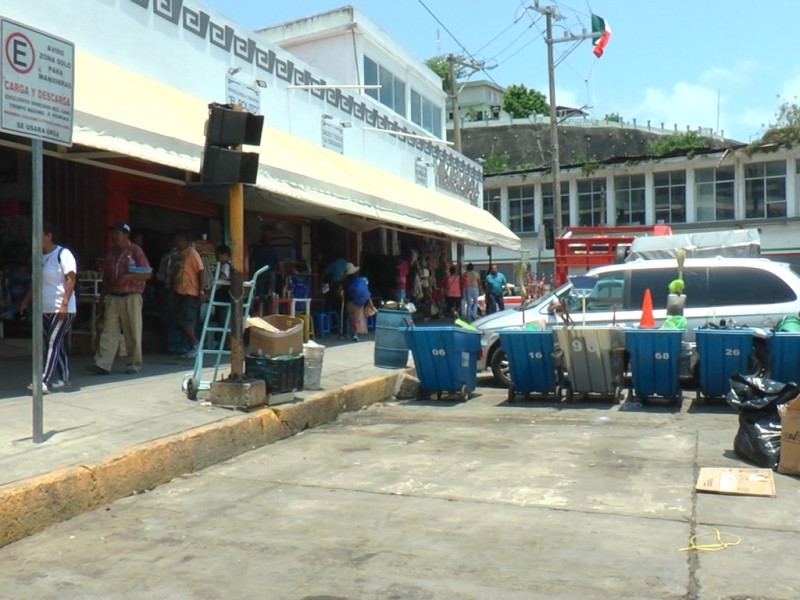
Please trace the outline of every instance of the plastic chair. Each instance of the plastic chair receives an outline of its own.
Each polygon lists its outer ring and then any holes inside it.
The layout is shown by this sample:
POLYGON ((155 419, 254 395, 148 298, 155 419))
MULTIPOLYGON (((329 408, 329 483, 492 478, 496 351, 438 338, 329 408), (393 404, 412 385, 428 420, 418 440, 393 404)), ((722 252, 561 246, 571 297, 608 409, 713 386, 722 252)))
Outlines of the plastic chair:
POLYGON ((330 330, 333 333, 339 333, 340 328, 341 324, 339 311, 328 311, 328 315, 330 330))
POLYGON ((310 339, 316 338, 316 335, 314 326, 314 322, 310 315, 306 314, 299 314, 295 316, 303 321, 304 341, 306 342, 310 339))
POLYGON ((331 333, 329 314, 328 312, 317 312, 312 315, 313 317, 315 329, 320 337, 329 337, 331 333))

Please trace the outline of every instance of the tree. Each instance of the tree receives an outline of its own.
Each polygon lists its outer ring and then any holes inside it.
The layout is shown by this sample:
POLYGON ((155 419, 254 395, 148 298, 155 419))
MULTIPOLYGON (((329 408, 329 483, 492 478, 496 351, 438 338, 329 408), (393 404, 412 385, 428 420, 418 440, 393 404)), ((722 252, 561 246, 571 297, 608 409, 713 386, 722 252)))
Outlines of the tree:
POLYGON ((526 118, 534 114, 540 114, 545 115, 549 114, 549 107, 545 95, 534 89, 528 90, 524 84, 509 86, 504 93, 502 106, 504 111, 511 115, 514 118, 526 118))
MULTIPOLYGON (((442 82, 442 89, 449 94, 450 92, 450 68, 448 59, 448 55, 436 55, 426 60, 425 64, 441 78, 442 82)), ((465 67, 457 62, 455 65, 455 74, 457 80, 463 76, 465 72, 465 67)))
POLYGON ((677 151, 690 151, 700 149, 709 148, 709 142, 700 136, 695 132, 691 131, 683 133, 674 133, 648 145, 648 153, 655 155, 663 155, 677 151))
POLYGON ((620 123, 622 120, 619 114, 617 113, 610 113, 605 115, 604 120, 607 122, 611 122, 620 123))

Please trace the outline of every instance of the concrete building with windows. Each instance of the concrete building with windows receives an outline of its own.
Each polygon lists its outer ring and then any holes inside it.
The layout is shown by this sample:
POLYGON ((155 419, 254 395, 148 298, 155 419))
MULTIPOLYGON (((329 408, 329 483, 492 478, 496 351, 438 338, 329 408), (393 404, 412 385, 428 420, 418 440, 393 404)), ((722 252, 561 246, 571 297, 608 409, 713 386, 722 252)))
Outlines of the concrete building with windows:
MULTIPOLYGON (((560 192, 563 226, 671 225, 673 232, 683 233, 741 228, 758 228, 764 256, 792 263, 795 268, 800 268, 800 201, 798 197, 798 149, 784 144, 772 144, 753 149, 740 144, 720 149, 693 152, 670 157, 614 158, 590 164, 563 166, 560 175, 560 192)), ((553 254, 551 240, 553 221, 553 194, 552 177, 547 167, 487 175, 484 180, 483 207, 519 235, 533 271, 547 277, 553 273, 553 254)), ((499 252, 494 257, 499 262, 514 262, 517 255, 499 252)), ((474 257, 485 261, 485 256, 479 254, 474 257)))

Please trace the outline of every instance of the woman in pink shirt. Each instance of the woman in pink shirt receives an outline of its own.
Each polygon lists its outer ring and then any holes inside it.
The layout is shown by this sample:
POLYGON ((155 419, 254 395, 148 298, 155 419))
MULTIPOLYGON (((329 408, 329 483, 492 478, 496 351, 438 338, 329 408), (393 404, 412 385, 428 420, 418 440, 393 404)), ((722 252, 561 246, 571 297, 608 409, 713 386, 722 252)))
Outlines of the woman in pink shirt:
POLYGON ((456 267, 452 265, 449 269, 449 273, 445 280, 444 288, 446 301, 446 308, 447 314, 456 317, 458 316, 461 302, 461 280, 460 276, 456 274, 456 267))

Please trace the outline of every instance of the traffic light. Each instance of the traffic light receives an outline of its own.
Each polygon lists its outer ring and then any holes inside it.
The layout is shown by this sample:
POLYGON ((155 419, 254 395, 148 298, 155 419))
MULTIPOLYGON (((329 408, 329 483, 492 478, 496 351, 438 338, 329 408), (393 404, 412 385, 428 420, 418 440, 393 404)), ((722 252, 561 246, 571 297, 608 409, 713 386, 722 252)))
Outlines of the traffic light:
POLYGON ((236 109, 231 105, 224 105, 213 103, 209 106, 209 115, 206 125, 206 139, 200 173, 203 183, 223 183, 227 184, 240 183, 256 184, 258 169, 259 153, 241 152, 240 145, 260 145, 264 117, 236 109))

